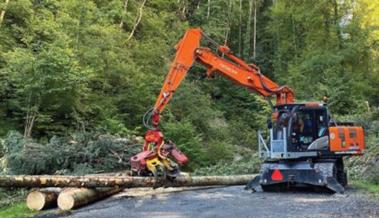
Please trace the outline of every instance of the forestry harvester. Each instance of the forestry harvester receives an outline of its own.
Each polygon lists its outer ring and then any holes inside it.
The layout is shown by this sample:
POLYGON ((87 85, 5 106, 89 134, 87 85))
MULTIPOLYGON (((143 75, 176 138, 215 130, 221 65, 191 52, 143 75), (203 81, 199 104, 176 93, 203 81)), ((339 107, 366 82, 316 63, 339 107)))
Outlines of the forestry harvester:
POLYGON ((197 28, 187 30, 183 37, 176 46, 176 54, 155 104, 144 116, 144 123, 149 129, 146 134, 142 152, 131 158, 132 171, 135 175, 150 176, 162 176, 166 178, 175 179, 179 172, 179 165, 187 164, 188 159, 171 140, 165 141, 162 133, 158 127, 161 113, 170 100, 195 61, 205 66, 207 70, 207 76, 211 76, 216 73, 229 79, 253 92, 257 93, 267 99, 273 109, 268 124, 269 139, 265 140, 258 132, 259 155, 264 159, 259 176, 247 184, 247 188, 255 190, 260 187, 264 190, 270 190, 283 187, 300 186, 310 186, 325 187, 334 192, 343 192, 347 182, 347 175, 344 169, 343 157, 362 154, 365 145, 363 128, 348 122, 340 123, 331 119, 331 115, 325 103, 314 102, 294 103, 294 91, 286 86, 280 86, 262 74, 258 66, 254 64, 249 64, 234 55, 226 45, 219 45, 197 28), (201 39, 205 39, 211 47, 200 47, 201 39), (271 96, 275 99, 275 105, 271 103, 271 96), (217 48, 212 50, 213 45, 217 48))

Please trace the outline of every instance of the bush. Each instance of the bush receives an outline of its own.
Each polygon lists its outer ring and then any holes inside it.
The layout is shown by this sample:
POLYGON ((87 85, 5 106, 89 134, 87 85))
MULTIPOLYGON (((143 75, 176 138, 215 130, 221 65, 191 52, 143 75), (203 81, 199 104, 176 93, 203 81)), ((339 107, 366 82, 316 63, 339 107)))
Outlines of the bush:
POLYGON ((257 145, 257 131, 251 128, 245 123, 241 121, 237 120, 232 122, 229 128, 228 127, 231 136, 232 142, 235 145, 237 145, 249 148, 255 150, 257 150, 258 146, 257 145))
POLYGON ((234 155, 235 148, 231 144, 217 140, 213 140, 209 142, 208 143, 206 150, 208 158, 208 164, 215 164, 221 161, 230 161, 233 159, 234 155))
POLYGON ((347 165, 349 169, 350 177, 355 180, 362 180, 377 184, 379 184, 379 138, 371 134, 366 138, 366 144, 367 148, 363 156, 353 157, 347 161, 347 165))
POLYGON ((205 149, 202 145, 200 134, 196 132, 195 128, 190 122, 186 121, 180 122, 165 122, 162 127, 165 134, 165 139, 168 140, 168 139, 173 141, 183 153, 187 155, 190 161, 189 161, 188 165, 185 166, 184 170, 192 170, 202 166, 207 160, 207 155, 205 149))
POLYGON ((362 180, 373 183, 379 184, 379 112, 378 108, 373 108, 372 112, 359 117, 360 122, 365 128, 366 139, 365 137, 366 145, 366 150, 362 156, 353 157, 348 159, 347 164, 351 178, 355 180, 362 180))

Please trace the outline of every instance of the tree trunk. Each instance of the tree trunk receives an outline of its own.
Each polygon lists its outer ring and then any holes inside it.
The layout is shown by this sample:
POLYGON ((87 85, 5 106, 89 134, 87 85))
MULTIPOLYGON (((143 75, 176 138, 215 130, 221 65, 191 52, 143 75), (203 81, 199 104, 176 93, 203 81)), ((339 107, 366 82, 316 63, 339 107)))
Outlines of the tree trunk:
POLYGON ((117 193, 121 191, 121 189, 119 188, 105 188, 97 189, 77 188, 68 188, 63 191, 59 194, 57 202, 58 206, 61 210, 69 210, 74 209, 105 198, 109 196, 117 193))
POLYGON ((34 123, 37 117, 38 113, 38 106, 33 106, 31 101, 33 92, 30 92, 28 97, 27 102, 28 106, 27 107, 25 123, 24 130, 24 137, 30 137, 32 133, 32 130, 34 126, 34 123))
POLYGON ((0 27, 3 22, 6 10, 6 8, 8 5, 10 0, 5 0, 5 5, 3 10, 1 11, 0 16, 0 27))
POLYGON ((333 2, 334 15, 333 22, 334 27, 336 28, 336 32, 338 41, 338 45, 341 50, 342 48, 342 40, 341 27, 339 23, 339 15, 338 2, 335 0, 333 2))
POLYGON ((57 205, 57 201, 58 195, 61 190, 60 188, 50 188, 46 189, 36 190, 29 193, 26 199, 26 203, 28 208, 32 210, 36 210, 38 211, 54 207, 57 205))
POLYGON ((254 28, 253 43, 253 56, 254 60, 256 57, 256 36, 257 34, 256 29, 257 31, 256 27, 257 21, 256 23, 257 15, 257 0, 254 0, 254 28))
POLYGON ((239 49, 239 54, 241 58, 242 56, 242 0, 240 0, 239 3, 239 45, 238 43, 239 47, 238 45, 239 49))
POLYGON ((252 36, 251 35, 253 34, 252 29, 253 8, 254 3, 253 1, 255 0, 250 0, 249 3, 249 11, 246 26, 246 31, 244 43, 245 44, 244 51, 244 57, 248 57, 249 59, 251 52, 252 54, 251 49, 252 39, 251 41, 252 36))
POLYGON ((152 187, 163 186, 170 187, 193 186, 207 186, 230 185, 245 185, 257 175, 246 175, 224 176, 193 176, 185 175, 177 177, 174 181, 168 181, 157 180, 153 177, 143 177, 121 176, 70 176, 48 175, 37 175, 33 176, 29 175, 18 175, 16 176, 0 176, 0 187, 85 187, 89 188, 104 187, 122 187, 126 188, 137 187, 152 187))
POLYGON ((24 137, 31 137, 32 131, 36 117, 37 115, 32 111, 28 111, 26 117, 24 131, 24 137))
MULTIPOLYGON (((127 11, 128 1, 130 0, 125 0, 123 8, 125 15, 127 11)), ((124 23, 121 17, 121 21, 119 26, 121 30, 123 27, 124 23)))
POLYGON ((136 22, 129 36, 126 41, 127 42, 132 38, 140 22, 141 22, 143 11, 144 6, 147 0, 144 0, 141 4, 141 5, 139 9, 139 14, 136 22))
POLYGON ((210 12, 211 0, 208 0, 208 4, 207 13, 207 20, 209 20, 210 14, 210 12))
MULTIPOLYGON (((225 32, 224 46, 225 45, 229 44, 228 43, 228 41, 231 29, 231 21, 232 5, 232 0, 229 0, 228 9, 228 15, 227 24, 227 28, 225 32)), ((224 57, 224 54, 222 54, 222 57, 224 57)))

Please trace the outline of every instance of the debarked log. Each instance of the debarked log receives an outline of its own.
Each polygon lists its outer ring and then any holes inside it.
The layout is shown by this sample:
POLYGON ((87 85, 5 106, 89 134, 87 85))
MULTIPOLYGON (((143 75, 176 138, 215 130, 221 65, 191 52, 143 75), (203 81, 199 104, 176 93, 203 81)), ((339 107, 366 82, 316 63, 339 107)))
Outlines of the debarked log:
POLYGON ((61 190, 60 188, 49 188, 45 189, 35 190, 32 191, 27 195, 26 202, 27 207, 32 210, 41 210, 51 208, 57 206, 57 201, 58 195, 61 190))
POLYGON ((57 202, 58 206, 61 210, 69 210, 74 209, 105 198, 121 191, 123 189, 117 188, 99 188, 95 189, 83 188, 68 188, 64 190, 59 194, 57 202))
POLYGON ((32 175, 0 176, 0 187, 84 187, 88 188, 109 187, 131 188, 134 187, 152 187, 163 186, 167 187, 202 186, 219 186, 242 185, 246 184, 256 176, 256 174, 250 175, 215 176, 192 176, 188 175, 184 176, 179 176, 172 180, 166 180, 156 179, 153 177, 143 177, 121 176, 97 176, 93 175, 89 176, 72 176, 50 175, 32 175))

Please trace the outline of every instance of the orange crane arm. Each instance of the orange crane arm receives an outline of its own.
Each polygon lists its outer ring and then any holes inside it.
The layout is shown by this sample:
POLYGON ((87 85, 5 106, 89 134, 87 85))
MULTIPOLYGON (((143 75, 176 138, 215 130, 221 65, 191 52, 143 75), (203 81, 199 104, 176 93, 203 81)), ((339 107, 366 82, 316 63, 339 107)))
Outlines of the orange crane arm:
POLYGON ((163 86, 153 108, 153 117, 152 119, 154 128, 157 128, 159 121, 159 115, 171 99, 174 93, 187 74, 190 67, 197 61, 206 66, 207 68, 207 75, 209 76, 216 72, 224 76, 240 85, 248 88, 249 90, 254 91, 265 97, 276 95, 276 104, 294 103, 294 94, 292 90, 286 86, 280 86, 268 78, 261 74, 259 68, 255 65, 250 65, 232 54, 227 46, 218 46, 218 50, 228 58, 228 59, 219 56, 209 48, 204 48, 200 47, 200 42, 203 36, 204 36, 210 40, 207 36, 203 34, 201 29, 197 28, 187 30, 184 36, 176 46, 176 55, 164 82, 163 86))

